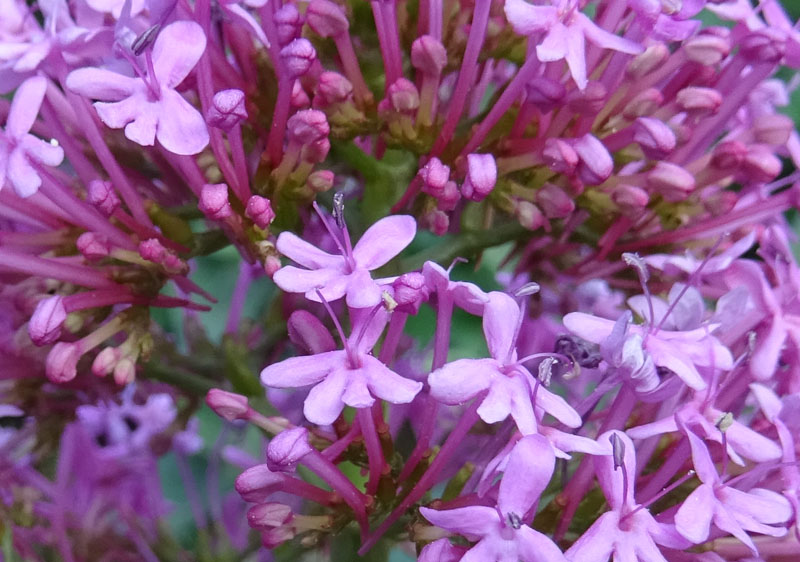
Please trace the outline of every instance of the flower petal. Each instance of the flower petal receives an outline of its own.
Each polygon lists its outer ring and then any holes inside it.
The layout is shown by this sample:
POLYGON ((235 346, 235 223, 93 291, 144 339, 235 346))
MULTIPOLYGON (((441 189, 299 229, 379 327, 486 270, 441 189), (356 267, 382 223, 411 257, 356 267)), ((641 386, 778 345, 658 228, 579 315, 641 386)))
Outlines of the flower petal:
POLYGON ((497 526, 499 522, 497 511, 491 507, 483 506, 471 506, 447 510, 436 510, 420 506, 420 513, 431 523, 443 529, 470 537, 481 537, 491 532, 491 527, 497 526))
POLYGON ((397 374, 377 359, 371 356, 363 356, 362 361, 368 387, 374 396, 394 404, 403 404, 410 403, 423 387, 421 382, 409 380, 397 374))
POLYGON ((368 388, 364 374, 361 369, 347 370, 346 375, 347 379, 346 387, 342 396, 342 401, 349 406, 356 408, 363 408, 370 407, 375 401, 368 388))
POLYGON ((41 183, 41 179, 37 172, 30 163, 25 152, 19 148, 12 151, 9 157, 7 165, 7 178, 13 187, 19 197, 25 198, 30 196, 37 192, 41 183))
POLYGON ((285 266, 278 270, 273 276, 273 280, 280 289, 287 292, 302 292, 304 293, 327 286, 332 278, 336 278, 340 277, 340 273, 336 270, 323 268, 310 270, 302 269, 292 266, 285 266))
POLYGON ((675 514, 676 530, 683 536, 695 544, 703 543, 708 537, 716 500, 711 486, 703 483, 688 496, 675 514))
POLYGON ((263 385, 278 388, 285 388, 300 387, 315 383, 323 379, 332 370, 343 364, 345 359, 343 351, 337 350, 309 356, 293 357, 266 367, 261 371, 260 379, 263 385))
POLYGON ((353 256, 358 266, 370 270, 376 269, 387 263, 411 243, 416 233, 416 222, 413 217, 406 215, 397 215, 384 218, 373 224, 364 234, 353 249, 353 256))
POLYGON ((278 237, 276 244, 277 250, 283 255, 289 258, 298 264, 309 269, 325 268, 336 269, 344 272, 345 261, 342 256, 329 254, 323 251, 290 232, 284 231, 278 237))
POLYGON ((157 129, 157 140, 170 152, 181 155, 193 155, 202 151, 207 145, 209 141, 209 134, 205 121, 199 111, 186 101, 181 94, 173 90, 162 88, 157 129))
POLYGON ((154 70, 159 83, 164 88, 171 89, 181 83, 198 62, 206 47, 206 38, 200 25, 193 21, 183 20, 172 23, 165 27, 160 33, 155 42, 152 55, 154 70))
POLYGON ((35 122, 47 88, 47 80, 41 76, 36 76, 25 81, 18 88, 11 103, 6 124, 6 133, 13 138, 19 139, 29 131, 35 122))
POLYGON ((121 100, 131 95, 138 88, 142 86, 141 80, 122 75, 108 70, 91 67, 73 70, 66 78, 66 87, 74 92, 92 99, 112 102, 121 100))
POLYGON ((346 369, 336 368, 325 379, 311 389, 304 403, 304 415, 309 422, 319 425, 330 425, 338 418, 344 407, 343 395, 348 383, 348 373, 346 369))
POLYGON ((535 391, 536 401, 536 405, 540 407, 560 421, 569 427, 576 428, 581 426, 583 422, 580 416, 562 397, 555 394, 544 388, 540 383, 539 386, 535 391))
POLYGON ((509 294, 494 291, 489 293, 489 301, 484 308, 483 329, 489 351, 493 358, 502 363, 508 363, 511 359, 511 353, 515 344, 515 337, 519 324, 521 311, 516 301, 509 294))
POLYGON ((622 534, 618 527, 618 515, 614 512, 606 512, 599 517, 578 539, 565 553, 565 557, 571 562, 590 562, 607 561, 610 557, 615 543, 622 534))
POLYGON ((504 382, 496 379, 490 387, 489 392, 476 411, 483 421, 489 424, 495 423, 506 419, 510 413, 512 392, 504 382))
POLYGON ((555 456, 551 446, 547 439, 540 435, 535 434, 526 436, 519 440, 510 454, 503 478, 500 483, 497 506, 505 516, 510 513, 523 517, 536 503, 551 479, 555 465, 555 456))
POLYGON ((491 373, 497 370, 497 364, 494 360, 486 359, 460 359, 447 364, 430 374, 428 378, 432 396, 438 401, 451 405, 461 404, 469 400, 489 386, 491 381, 491 373))
POLYGON ((558 16, 556 7, 552 6, 539 6, 531 4, 523 0, 506 0, 504 7, 506 18, 516 33, 522 35, 530 35, 550 29, 555 24, 558 16))
POLYGON ((598 26, 584 14, 580 12, 576 12, 574 16, 576 25, 590 42, 603 48, 610 49, 629 54, 640 54, 644 49, 638 44, 629 40, 609 32, 598 26))
POLYGON ((368 270, 359 268, 347 277, 346 302, 352 308, 360 309, 373 308, 381 302, 381 296, 382 292, 381 288, 372 278, 368 270))
POLYGON ((523 526, 516 533, 517 538, 519 557, 523 562, 566 562, 567 559, 555 543, 547 536, 527 526, 523 526))

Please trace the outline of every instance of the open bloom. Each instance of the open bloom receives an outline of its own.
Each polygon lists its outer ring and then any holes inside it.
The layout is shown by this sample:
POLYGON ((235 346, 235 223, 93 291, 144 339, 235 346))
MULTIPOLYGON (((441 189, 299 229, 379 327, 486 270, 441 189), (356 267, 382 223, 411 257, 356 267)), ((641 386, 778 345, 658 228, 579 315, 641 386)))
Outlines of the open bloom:
POLYGON ((144 146, 152 146, 156 138, 168 151, 182 155, 198 154, 209 142, 208 130, 202 115, 175 90, 199 61, 206 47, 206 38, 199 24, 191 21, 177 21, 165 27, 156 38, 152 54, 152 74, 136 78, 122 75, 109 70, 91 67, 78 69, 67 75, 66 86, 76 93, 98 100, 94 105, 101 120, 111 128, 124 128, 126 138, 144 146))
POLYGON ((341 228, 343 240, 337 239, 342 255, 332 255, 319 249, 290 232, 283 232, 278 238, 276 246, 279 251, 306 269, 286 265, 274 274, 273 280, 283 291, 304 293, 309 300, 320 302, 319 292, 326 301, 333 301, 345 296, 348 305, 354 308, 366 308, 376 306, 381 300, 381 289, 378 281, 372 279, 370 271, 381 267, 398 254, 412 241, 416 232, 416 223, 412 216, 403 215, 387 217, 378 221, 367 230, 357 244, 351 248, 348 233, 341 228))

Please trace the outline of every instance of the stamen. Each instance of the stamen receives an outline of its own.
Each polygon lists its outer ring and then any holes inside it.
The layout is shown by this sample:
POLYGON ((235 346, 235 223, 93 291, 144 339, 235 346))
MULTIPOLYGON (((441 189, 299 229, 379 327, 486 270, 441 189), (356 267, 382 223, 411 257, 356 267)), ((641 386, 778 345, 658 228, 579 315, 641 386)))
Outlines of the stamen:
POLYGON ((536 294, 540 291, 540 285, 535 282, 529 282, 518 288, 514 293, 514 297, 525 297, 536 294))
POLYGON ((154 42, 161 28, 161 24, 155 24, 146 30, 135 39, 131 45, 131 49, 135 56, 139 56, 154 42))
POLYGON ((337 317, 334 313, 330 305, 323 295, 319 289, 316 289, 316 293, 332 320, 341 340, 343 345, 348 352, 349 356, 348 341, 344 334, 342 327, 337 317))
POLYGON ((522 525, 522 521, 520 516, 512 511, 507 514, 507 519, 509 524, 512 528, 516 530, 520 529, 522 525))
POLYGON ((334 241, 340 252, 343 256, 347 257, 348 255, 342 242, 331 227, 326 217, 319 207, 317 203, 313 202, 312 206, 313 208, 320 218, 324 226, 334 241))
POLYGON ((636 253, 629 253, 627 252, 622 254, 623 261, 629 266, 633 267, 636 271, 645 296, 648 304, 649 314, 649 323, 652 327, 655 321, 654 314, 654 309, 651 295, 647 283, 649 279, 649 273, 647 269, 647 266, 640 256, 636 253))
POLYGON ((538 377, 541 382, 545 387, 549 387, 551 381, 553 365, 557 362, 556 359, 551 356, 546 358, 539 364, 538 371, 538 377))

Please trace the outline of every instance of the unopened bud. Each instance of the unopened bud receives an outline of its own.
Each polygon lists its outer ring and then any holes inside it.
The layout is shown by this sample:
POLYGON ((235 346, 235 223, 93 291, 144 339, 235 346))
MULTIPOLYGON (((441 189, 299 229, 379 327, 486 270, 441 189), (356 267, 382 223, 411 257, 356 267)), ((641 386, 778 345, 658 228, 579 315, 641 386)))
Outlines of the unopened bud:
POLYGON ((659 160, 664 158, 673 151, 676 145, 676 140, 675 135, 669 126, 657 119, 646 117, 639 117, 635 123, 635 128, 634 139, 640 146, 643 152, 646 157, 655 160, 659 160))
POLYGON ((292 108, 298 109, 307 108, 311 103, 311 102, 300 80, 295 80, 292 86, 292 89, 290 101, 292 108))
POLYGON ((76 244, 77 248, 86 259, 92 261, 101 259, 108 256, 111 251, 111 244, 105 236, 92 232, 85 232, 78 237, 76 244))
POLYGON ((249 411, 248 399, 242 395, 215 388, 208 391, 205 401, 209 408, 222 418, 228 421, 232 421, 242 419, 246 419, 249 411))
POLYGON ((122 357, 122 353, 120 349, 116 347, 106 347, 97 354, 93 362, 91 369, 94 375, 100 377, 106 376, 112 373, 117 363, 122 357))
POLYGON ((577 173, 582 182, 589 185, 597 185, 608 179, 613 171, 613 161, 608 151, 601 141, 589 133, 575 141, 573 146, 579 158, 579 163, 577 169, 577 173))
POLYGON ((447 63, 447 53, 445 48, 440 41, 429 35, 423 35, 415 40, 412 44, 411 51, 411 61, 413 66, 424 74, 429 75, 439 76, 447 63))
POLYGON ((48 354, 46 360, 46 375, 50 381, 57 383, 67 382, 75 378, 77 373, 77 363, 81 356, 78 345, 74 343, 58 342, 53 347, 48 354))
POLYGON ((723 141, 716 146, 713 151, 710 165, 719 170, 734 171, 740 167, 747 154, 747 146, 740 141, 733 140, 729 141, 723 141))
POLYGON ((271 206, 270 200, 264 197, 253 195, 248 200, 245 212, 246 216, 252 220, 255 225, 262 229, 267 229, 274 219, 276 215, 271 206))
POLYGON ((419 310, 421 304, 427 300, 429 296, 429 290, 425 282, 424 274, 418 272, 410 272, 402 275, 395 280, 392 284, 394 292, 394 299, 397 304, 396 309, 401 312, 409 314, 416 314, 419 310))
POLYGON ((494 156, 490 154, 469 154, 467 157, 467 174, 461 189, 462 195, 466 198, 475 201, 482 201, 494 189, 497 178, 497 168, 494 156))
POLYGON ((288 73, 291 78, 298 78, 305 75, 311 68, 316 59, 316 52, 311 42, 304 38, 294 39, 294 40, 280 50, 280 57, 282 62, 288 73))
POLYGON ((207 184, 202 187, 198 207, 209 219, 216 220, 221 220, 231 216, 233 212, 228 199, 228 186, 223 183, 218 184, 207 184))
POLYGON ((326 107, 333 104, 343 103, 352 97, 353 93, 353 86, 351 82, 341 74, 331 71, 326 71, 320 74, 314 99, 314 108, 326 107))
POLYGON ((628 65, 626 69, 627 75, 633 79, 639 79, 656 69, 661 67, 670 55, 668 47, 663 43, 656 43, 646 48, 644 52, 636 56, 628 65))
POLYGON ((565 140, 556 138, 548 138, 545 142, 542 154, 544 161, 548 168, 556 172, 567 175, 572 175, 575 171, 579 162, 579 158, 575 148, 565 140))
POLYGON ((771 27, 764 27, 748 34, 739 42, 740 52, 748 61, 758 63, 778 63, 783 57, 786 51, 786 34, 783 30, 775 29, 771 27))
POLYGON ((638 117, 646 116, 651 114, 663 104, 663 94, 658 88, 648 88, 638 94, 632 99, 628 103, 623 111, 623 116, 627 119, 632 120, 638 117))
POLYGON ((676 96, 676 101, 679 107, 687 112, 700 113, 715 113, 719 108, 723 100, 721 95, 717 90, 710 88, 692 86, 683 89, 678 92, 676 96))
POLYGON ((96 207, 106 216, 111 216, 120 205, 120 200, 113 188, 110 181, 92 180, 88 186, 88 199, 90 203, 96 207))
POLYGON ((330 142, 328 138, 322 138, 307 144, 309 145, 304 146, 301 155, 301 159, 302 161, 314 164, 322 163, 326 158, 330 150, 330 142))
POLYGON ((326 116, 322 111, 312 109, 299 111, 290 117, 287 122, 287 126, 288 136, 290 140, 302 145, 309 144, 317 140, 327 137, 330 132, 330 128, 326 116))
POLYGON ((281 526, 288 522, 292 517, 292 510, 290 506, 278 503, 264 503, 253 506, 248 510, 247 515, 248 524, 252 528, 262 530, 266 530, 281 526))
POLYGON ((306 428, 299 427, 283 431, 273 438, 269 444, 267 452, 267 464, 270 470, 278 472, 287 472, 292 471, 300 460, 313 451, 308 442, 308 432, 306 428))
POLYGON ((532 103, 543 113, 547 113, 563 104, 566 96, 566 89, 562 82, 543 77, 537 77, 527 83, 526 88, 526 101, 532 103))
POLYGON ((546 217, 553 219, 558 218, 564 218, 570 215, 575 209, 575 204, 573 200, 563 189, 558 186, 548 182, 543 185, 536 193, 536 202, 544 213, 546 217))
POLYGON ((244 92, 238 89, 227 89, 216 93, 213 98, 211 107, 208 110, 207 121, 209 125, 216 127, 225 131, 229 131, 248 116, 245 106, 245 96, 244 92))
POLYGON ((446 185, 450 178, 450 170, 449 166, 443 164, 437 157, 432 157, 419 172, 419 176, 423 183, 422 191, 438 198, 444 191, 446 185))
POLYGON ((531 202, 524 200, 517 200, 514 206, 514 212, 521 226, 529 230, 535 230, 542 226, 546 220, 539 208, 531 202))
POLYGON ((415 111, 419 108, 420 102, 419 93, 414 83, 404 78, 400 78, 390 85, 387 91, 387 95, 391 108, 395 111, 402 113, 410 113, 415 111))
POLYGON ((786 115, 780 114, 768 114, 759 116, 754 122, 752 129, 755 142, 775 146, 784 145, 788 140, 791 133, 794 129, 794 124, 791 118, 786 115))
POLYGON ((323 193, 329 191, 334 186, 335 174, 329 170, 318 170, 311 173, 306 181, 307 186, 315 193, 323 193))
POLYGON ((608 96, 608 92, 605 86, 601 82, 595 81, 589 81, 583 90, 574 90, 569 94, 567 99, 569 108, 577 113, 595 115, 605 106, 608 96))
POLYGON ((307 22, 310 28, 316 33, 323 37, 335 37, 345 32, 349 29, 349 21, 340 6, 328 0, 313 0, 309 3, 306 13, 307 22))
POLYGON ((28 324, 28 332, 31 339, 35 345, 40 346, 47 345, 54 342, 60 337, 62 326, 67 316, 67 313, 63 304, 63 298, 59 295, 54 295, 39 301, 34 311, 28 324))
POLYGON ((285 46, 299 35, 304 22, 303 18, 297 9, 294 3, 285 3, 272 15, 279 46, 285 46))
POLYGON ((648 174, 647 179, 647 187, 661 194, 664 199, 670 202, 676 202, 684 200, 695 190, 695 180, 693 175, 679 165, 664 161, 660 161, 655 166, 648 174))
POLYGON ((740 170, 742 176, 748 181, 756 183, 766 183, 772 181, 780 174, 782 167, 782 162, 773 152, 770 148, 763 145, 750 145, 740 170))
POLYGON ((271 494, 279 490, 280 484, 284 482, 287 477, 283 474, 270 471, 268 467, 264 464, 260 464, 252 467, 246 470, 237 477, 235 483, 235 488, 245 502, 265 502, 271 494))
POLYGON ((290 340, 306 354, 315 354, 330 351, 336 349, 336 345, 329 331, 316 316, 305 310, 298 310, 292 313, 287 323, 288 333, 290 340))
POLYGON ((613 201, 624 211, 639 211, 647 206, 649 202, 649 196, 646 190, 639 187, 625 184, 620 184, 613 189, 611 196, 613 201))
POLYGON ((688 59, 694 62, 709 66, 714 66, 720 63, 729 54, 731 47, 729 38, 720 36, 716 34, 705 33, 697 35, 686 40, 683 44, 683 49, 688 59))
POLYGON ((135 379, 136 368, 135 367, 135 362, 129 357, 122 357, 115 366, 113 372, 113 376, 115 383, 121 386, 127 385, 135 379))

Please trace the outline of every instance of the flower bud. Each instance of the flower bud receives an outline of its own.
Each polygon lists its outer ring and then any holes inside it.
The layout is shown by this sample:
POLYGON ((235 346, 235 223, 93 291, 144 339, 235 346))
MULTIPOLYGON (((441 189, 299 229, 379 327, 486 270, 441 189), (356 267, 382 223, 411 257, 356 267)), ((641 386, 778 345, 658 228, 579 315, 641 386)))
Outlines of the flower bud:
POLYGON ((765 63, 778 63, 783 57, 786 51, 786 32, 769 27, 765 27, 749 33, 739 41, 740 53, 750 62, 756 63, 760 62, 765 63))
POLYGON ((596 114, 604 107, 608 97, 608 93, 606 88, 601 82, 595 81, 589 81, 583 90, 574 90, 569 94, 567 99, 569 108, 577 113, 584 114, 596 114))
POLYGON ((315 108, 326 107, 333 104, 342 103, 351 98, 353 94, 353 85, 347 78, 337 72, 329 71, 324 71, 319 77, 313 104, 315 108))
POLYGON ((448 181, 445 185, 444 190, 437 196, 438 202, 438 208, 444 211, 453 211, 461 198, 461 194, 455 182, 453 181, 448 181))
POLYGON ((387 97, 393 110, 402 113, 410 113, 415 111, 419 108, 420 102, 419 93, 414 83, 405 78, 400 78, 390 85, 387 91, 387 97))
POLYGON ((316 59, 316 52, 312 44, 306 38, 300 38, 294 40, 280 50, 280 58, 291 78, 298 78, 305 75, 311 68, 316 59))
POLYGON ((248 116, 245 106, 245 96, 244 92, 238 89, 227 89, 216 93, 213 98, 211 107, 208 110, 207 121, 209 125, 226 131, 229 131, 248 116))
POLYGON ((291 107, 295 109, 300 109, 307 108, 311 104, 311 100, 309 99, 308 95, 304 89, 300 80, 295 80, 292 87, 290 103, 291 107))
POLYGON ((695 188, 695 183, 694 176, 680 166, 669 162, 662 161, 657 163, 647 176, 647 184, 649 188, 661 194, 668 202, 676 202, 684 200, 695 188))
POLYGON ((650 115, 663 104, 663 95, 660 90, 653 88, 648 88, 638 94, 628 103, 623 111, 623 116, 628 119, 632 120, 638 117, 650 115))
POLYGON ((752 128, 755 142, 775 146, 783 145, 787 142, 794 127, 792 119, 785 115, 781 114, 768 114, 762 115, 755 119, 752 128))
POLYGON ((740 172, 747 181, 758 183, 766 183, 775 179, 780 173, 782 168, 782 164, 779 158, 775 156, 771 149, 763 145, 751 145, 748 150, 743 160, 740 172))
POLYGON ((713 151, 710 165, 717 169, 733 172, 740 167, 747 153, 747 146, 740 141, 733 140, 729 141, 723 141, 716 146, 713 151))
POLYGON ((494 156, 490 154, 469 154, 467 157, 467 173, 461 189, 462 194, 465 198, 480 202, 495 188, 497 177, 497 168, 494 156))
POLYGON ((628 65, 626 69, 627 75, 634 80, 639 79, 656 69, 661 67, 670 55, 670 51, 665 44, 660 42, 651 45, 643 52, 635 57, 628 65))
POLYGON ((270 441, 267 452, 267 465, 270 470, 277 472, 287 472, 292 471, 300 460, 313 451, 307 440, 308 433, 307 429, 300 427, 283 431, 270 441))
POLYGON ((333 187, 335 179, 335 174, 329 170, 318 170, 311 173, 306 181, 307 186, 315 193, 323 193, 328 191, 333 187))
POLYGON ((255 225, 262 229, 267 229, 276 216, 271 206, 270 200, 266 198, 257 195, 253 195, 249 199, 246 206, 245 215, 252 220, 255 225))
POLYGON ((233 212, 228 199, 228 186, 223 183, 218 184, 207 184, 202 187, 198 207, 209 219, 216 220, 221 220, 231 216, 233 212))
POLYGON ((438 198, 444 191, 447 183, 450 177, 450 168, 442 163, 437 157, 432 157, 418 173, 423 182, 422 191, 438 198))
POLYGON ((314 32, 323 37, 335 37, 345 32, 349 29, 349 22, 341 7, 334 3, 327 0, 313 0, 309 3, 306 13, 306 17, 308 25, 314 32))
POLYGON ((423 35, 415 40, 412 44, 411 51, 411 61, 414 68, 427 75, 439 76, 447 63, 447 53, 445 48, 440 41, 429 35, 423 35))
POLYGON ((246 470, 237 477, 235 483, 235 488, 244 501, 253 503, 266 501, 271 494, 279 490, 280 484, 284 482, 286 476, 280 473, 271 472, 265 464, 261 464, 252 467, 246 470))
POLYGON ((423 223, 427 225, 433 233, 438 236, 442 236, 448 232, 450 223, 447 213, 439 209, 435 209, 427 213, 423 218, 423 223))
POLYGON ((690 61, 709 66, 713 66, 718 64, 729 54, 731 47, 729 38, 715 34, 707 33, 702 33, 686 40, 683 44, 683 49, 687 57, 690 61))
POLYGON ((111 216, 120 205, 120 201, 112 186, 110 181, 92 180, 88 186, 88 201, 102 212, 106 217, 111 216))
POLYGON ((423 274, 415 271, 403 274, 392 283, 394 293, 393 297, 396 303, 396 310, 408 314, 417 314, 422 303, 428 300, 429 294, 429 290, 425 282, 425 278, 423 274))
POLYGON ((144 259, 160 265, 170 274, 184 275, 188 273, 189 269, 188 265, 161 244, 157 238, 152 238, 147 240, 140 242, 138 248, 140 256, 144 259))
POLYGON ((63 304, 63 298, 58 294, 39 300, 28 324, 28 334, 35 345, 40 346, 46 345, 54 342, 60 337, 62 326, 66 318, 67 313, 63 304))
POLYGON ((272 15, 279 46, 285 46, 299 35, 304 22, 303 18, 297 9, 294 3, 285 3, 272 15))
POLYGON ((114 380, 118 385, 123 386, 135 380, 135 374, 136 370, 134 361, 129 357, 122 357, 117 363, 114 368, 113 373, 114 380))
POLYGON ((646 117, 641 117, 636 120, 635 125, 634 139, 640 146, 645 156, 650 159, 659 160, 664 158, 675 149, 676 141, 675 135, 668 125, 657 119, 646 117))
POLYGON ((579 158, 577 173, 583 183, 591 185, 596 185, 601 183, 607 179, 613 171, 613 161, 608 151, 600 140, 590 134, 586 134, 574 142, 573 146, 579 158))
POLYGON ((292 510, 290 506, 283 504, 271 502, 260 504, 253 506, 248 510, 247 515, 248 524, 252 528, 260 530, 269 530, 276 527, 280 527, 292 519, 292 510))
POLYGON ((92 232, 85 232, 79 236, 76 242, 77 248, 86 259, 92 261, 98 260, 108 256, 111 251, 111 244, 105 236, 92 232))
POLYGON ((532 103, 543 113, 547 113, 562 105, 566 96, 566 87, 559 81, 553 80, 542 76, 534 78, 526 84, 526 101, 532 103))
POLYGON ((336 349, 336 345, 330 333, 318 318, 309 312, 304 310, 298 310, 292 313, 287 323, 288 334, 291 341, 306 354, 316 354, 331 351, 336 349))
POLYGON ((645 190, 639 187, 625 184, 622 184, 615 187, 611 195, 613 201, 625 212, 632 212, 639 211, 645 208, 649 202, 649 195, 645 190))
POLYGON ((326 138, 321 138, 321 139, 314 141, 303 147, 301 158, 303 162, 309 162, 314 164, 323 162, 326 158, 330 150, 330 141, 326 138))
POLYGON ((206 404, 220 417, 230 422, 241 419, 247 419, 249 408, 248 400, 245 396, 215 388, 208 391, 205 400, 206 404))
POLYGON ((702 113, 709 112, 716 113, 722 103, 722 96, 717 90, 710 88, 692 86, 683 89, 678 92, 676 96, 676 101, 679 107, 687 112, 702 113))
POLYGON ((519 200, 515 202, 514 209, 514 213, 522 227, 531 230, 535 230, 545 224, 546 220, 543 214, 535 204, 525 200, 519 200))
POLYGON ((312 109, 299 111, 290 117, 287 122, 288 136, 289 140, 302 145, 306 145, 323 138, 326 138, 330 132, 330 128, 325 114, 321 111, 312 109))
POLYGON ((565 140, 556 138, 548 138, 545 142, 542 154, 545 164, 552 170, 556 172, 568 175, 572 175, 575 171, 579 162, 579 158, 575 148, 565 140))
POLYGON ((570 215, 575 209, 575 204, 571 197, 559 187, 550 183, 545 183, 536 193, 536 202, 547 218, 564 218, 570 215))
POLYGON ((58 342, 53 347, 48 354, 46 360, 46 374, 49 380, 56 383, 60 383, 67 382, 75 378, 77 373, 77 364, 81 356, 79 349, 77 344, 73 343, 58 342))
POLYGON ((100 377, 106 376, 114 371, 115 366, 122 357, 122 353, 120 349, 116 347, 106 347, 100 351, 93 361, 91 369, 94 375, 100 377))

